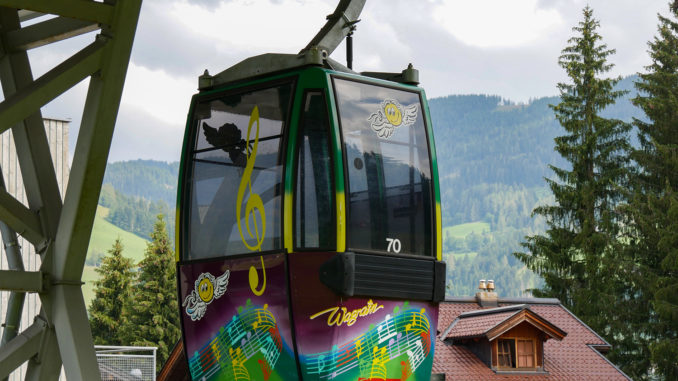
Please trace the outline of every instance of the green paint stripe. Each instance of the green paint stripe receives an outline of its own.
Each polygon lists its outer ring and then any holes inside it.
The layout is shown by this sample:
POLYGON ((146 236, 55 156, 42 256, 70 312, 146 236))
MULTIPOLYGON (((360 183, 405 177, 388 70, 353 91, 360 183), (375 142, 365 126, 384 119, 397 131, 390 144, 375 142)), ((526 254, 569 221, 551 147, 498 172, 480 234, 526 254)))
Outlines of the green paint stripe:
POLYGON ((442 260, 442 212, 440 191, 439 182, 439 175, 437 162, 437 158, 433 128, 433 124, 430 117, 430 112, 428 103, 425 92, 422 88, 421 93, 425 110, 427 134, 428 135, 431 165, 432 173, 431 173, 435 204, 435 223, 436 225, 435 230, 436 234, 435 241, 436 245, 435 252, 438 260, 442 260))

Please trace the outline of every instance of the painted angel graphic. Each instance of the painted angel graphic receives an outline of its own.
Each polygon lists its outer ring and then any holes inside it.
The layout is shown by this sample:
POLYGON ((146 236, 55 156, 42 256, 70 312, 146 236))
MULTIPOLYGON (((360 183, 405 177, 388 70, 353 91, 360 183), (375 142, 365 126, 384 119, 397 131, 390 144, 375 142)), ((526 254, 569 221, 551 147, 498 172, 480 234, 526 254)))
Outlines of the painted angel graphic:
POLYGON ((211 273, 202 273, 195 282, 195 287, 182 303, 182 307, 185 307, 185 311, 192 321, 200 320, 205 314, 207 307, 212 301, 221 297, 226 292, 230 273, 228 269, 220 276, 215 278, 211 273))
POLYGON ((416 121, 418 110, 418 105, 414 104, 407 106, 402 106, 396 99, 387 99, 381 102, 379 110, 371 115, 368 119, 372 128, 380 138, 388 139, 392 136, 396 128, 402 126, 406 127, 412 125, 416 121))

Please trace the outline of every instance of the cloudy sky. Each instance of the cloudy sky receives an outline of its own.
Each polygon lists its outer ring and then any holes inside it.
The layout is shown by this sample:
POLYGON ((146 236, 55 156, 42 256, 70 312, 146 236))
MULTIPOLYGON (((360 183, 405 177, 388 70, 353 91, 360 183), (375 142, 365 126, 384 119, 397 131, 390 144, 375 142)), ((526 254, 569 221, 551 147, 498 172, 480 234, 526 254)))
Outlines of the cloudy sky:
MULTIPOLYGON (((557 94, 556 83, 567 80, 556 61, 576 25, 582 18, 581 10, 588 2, 601 25, 599 31, 607 45, 618 52, 610 60, 616 65, 610 75, 629 75, 641 71, 649 62, 646 43, 656 35, 657 13, 667 14, 669 0, 368 0, 354 36, 354 69, 360 71, 401 71, 411 62, 420 72, 420 81, 430 98, 454 94, 495 94, 520 102, 527 102, 532 98, 557 94)), ((325 16, 333 12, 338 0, 144 0, 110 155, 109 161, 140 159, 178 161, 189 99, 197 87, 197 78, 205 69, 216 73, 250 56, 268 52, 295 53, 305 46, 325 22, 325 16)), ((76 138, 87 83, 82 83, 44 108, 43 116, 71 119, 71 156, 76 138)), ((29 52, 36 76, 47 70, 93 39, 88 35, 29 52)), ((343 43, 331 56, 342 63, 346 60, 343 43)))

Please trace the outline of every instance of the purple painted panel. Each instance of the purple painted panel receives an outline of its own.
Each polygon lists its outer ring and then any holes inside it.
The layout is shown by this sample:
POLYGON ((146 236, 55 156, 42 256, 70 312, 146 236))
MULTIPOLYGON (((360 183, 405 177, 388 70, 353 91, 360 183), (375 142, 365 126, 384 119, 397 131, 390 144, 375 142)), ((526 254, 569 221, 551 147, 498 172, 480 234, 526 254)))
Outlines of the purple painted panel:
POLYGON ((217 380, 277 380, 298 379, 289 317, 285 258, 283 254, 275 254, 228 260, 223 259, 180 266, 179 271, 181 313, 185 340, 185 347, 192 379, 217 380))

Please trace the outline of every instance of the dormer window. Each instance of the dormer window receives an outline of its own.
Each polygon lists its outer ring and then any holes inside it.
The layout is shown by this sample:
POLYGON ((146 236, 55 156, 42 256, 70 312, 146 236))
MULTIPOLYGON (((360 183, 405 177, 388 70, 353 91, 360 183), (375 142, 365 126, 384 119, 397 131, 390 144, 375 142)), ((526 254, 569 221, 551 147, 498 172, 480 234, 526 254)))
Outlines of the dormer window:
POLYGON ((535 337, 530 337, 526 338, 506 338, 497 340, 497 368, 504 370, 537 368, 537 364, 542 364, 541 358, 537 360, 537 341, 535 337))
POLYGON ((536 367, 536 344, 534 339, 516 339, 516 344, 518 361, 517 366, 519 368, 531 368, 536 367))
POLYGON ((497 373, 510 372, 527 372, 544 373, 544 342, 550 339, 562 340, 566 333, 531 310, 525 304, 516 306, 504 307, 473 311, 461 314, 443 334, 442 339, 467 348, 489 367, 497 373))
POLYGON ((503 339, 498 341, 498 363, 499 367, 504 368, 516 368, 516 360, 515 339, 503 339))

